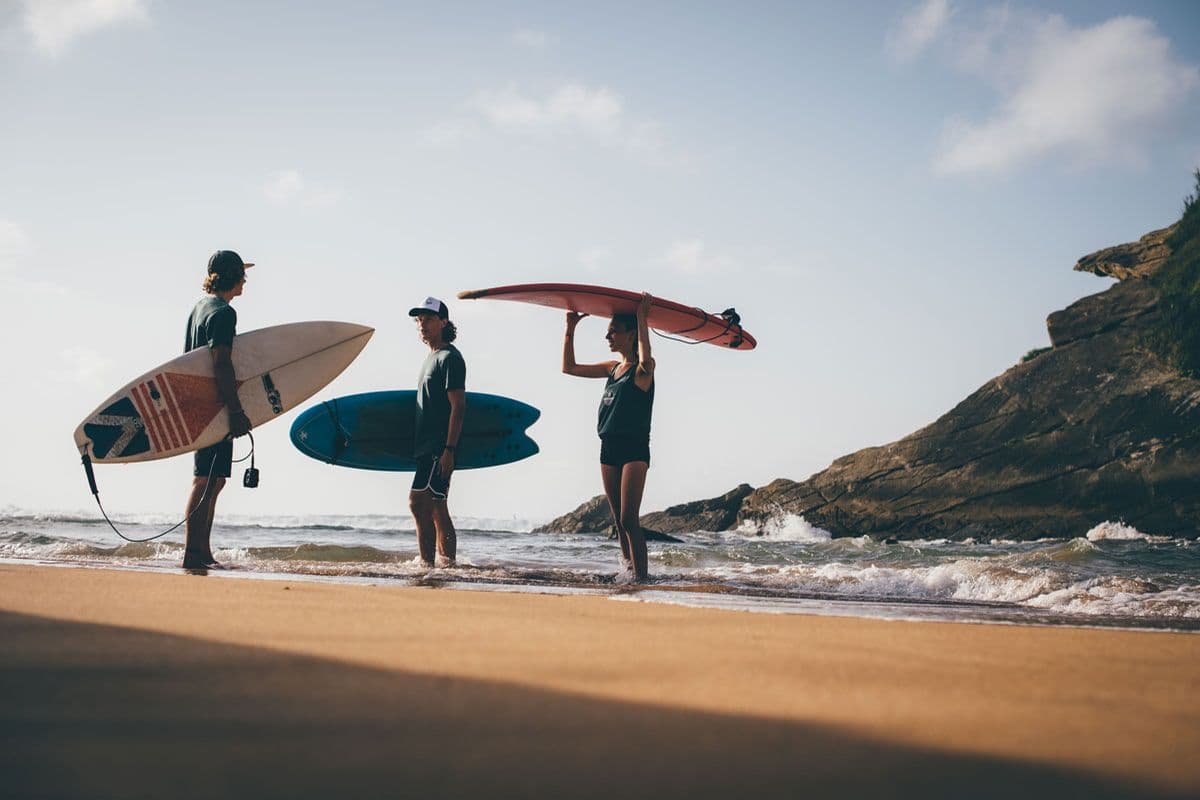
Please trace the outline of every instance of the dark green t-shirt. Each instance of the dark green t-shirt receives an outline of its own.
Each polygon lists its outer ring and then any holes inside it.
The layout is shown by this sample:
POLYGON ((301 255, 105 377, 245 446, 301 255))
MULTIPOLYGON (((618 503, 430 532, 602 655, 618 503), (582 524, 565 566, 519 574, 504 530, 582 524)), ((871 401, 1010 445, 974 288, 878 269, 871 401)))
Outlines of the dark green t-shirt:
POLYGON ((200 347, 232 347, 236 331, 237 315, 232 306, 220 297, 210 295, 201 299, 192 310, 188 320, 185 339, 185 353, 200 347))
POLYGON ((415 418, 414 457, 439 454, 445 446, 450 414, 448 391, 465 389, 465 362, 459 351, 450 343, 440 349, 429 354, 422 367, 417 381, 415 418))

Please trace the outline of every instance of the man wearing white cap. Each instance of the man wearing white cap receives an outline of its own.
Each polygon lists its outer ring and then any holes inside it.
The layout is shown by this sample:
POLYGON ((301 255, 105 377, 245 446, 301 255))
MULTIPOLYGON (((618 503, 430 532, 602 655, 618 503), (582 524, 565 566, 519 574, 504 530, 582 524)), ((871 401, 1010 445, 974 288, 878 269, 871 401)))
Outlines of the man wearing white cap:
POLYGON ((455 466, 455 452, 461 432, 465 410, 465 361, 453 343, 457 333, 444 302, 434 297, 429 297, 410 310, 420 337, 431 349, 418 376, 413 453, 417 465, 410 493, 410 507, 414 517, 421 560, 428 566, 435 566, 435 544, 438 561, 453 566, 456 556, 456 532, 447 507, 450 479, 455 466))

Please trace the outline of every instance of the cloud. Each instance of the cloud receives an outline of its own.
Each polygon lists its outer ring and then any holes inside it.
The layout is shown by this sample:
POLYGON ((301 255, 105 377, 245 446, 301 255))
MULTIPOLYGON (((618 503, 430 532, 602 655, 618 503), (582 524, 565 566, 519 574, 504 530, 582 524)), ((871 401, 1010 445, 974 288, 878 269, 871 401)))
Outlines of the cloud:
POLYGON ((60 309, 64 301, 72 295, 72 291, 66 287, 44 277, 42 267, 33 263, 35 248, 32 239, 21 225, 11 220, 0 219, 0 294, 24 297, 29 308, 55 307, 60 309))
POLYGON ((113 364, 112 360, 89 348, 74 346, 60 351, 58 358, 58 366, 49 373, 50 377, 58 381, 74 384, 94 384, 107 373, 113 364))
POLYGON ((77 39, 104 28, 128 22, 145 22, 148 18, 145 0, 22 0, 24 29, 31 35, 36 50, 50 57, 58 57, 77 39))
POLYGON ((436 146, 452 146, 476 138, 479 134, 478 126, 472 123, 457 121, 448 121, 435 124, 425 129, 421 134, 421 138, 425 143, 436 146))
POLYGON ((518 46, 533 49, 542 49, 557 42, 557 38, 543 31, 528 28, 515 31, 511 36, 511 41, 518 46))
POLYGON ((478 93, 470 105, 495 127, 506 129, 540 130, 545 131, 567 128, 579 128, 596 133, 611 133, 619 126, 623 112, 623 99, 607 87, 591 88, 580 84, 572 83, 560 87, 541 99, 524 95, 511 85, 503 90, 478 93))
POLYGON ((886 42, 886 50, 893 60, 902 63, 912 61, 931 45, 945 30, 953 12, 948 0, 927 0, 906 14, 888 34, 886 42))
POLYGON ((702 257, 704 252, 704 244, 702 240, 696 239, 678 242, 672 244, 661 259, 675 270, 686 273, 695 273, 699 271, 702 257))
POLYGON ((711 253, 702 239, 690 239, 673 242, 658 260, 677 272, 692 275, 700 273, 739 269, 735 259, 729 256, 711 253))
POLYGON ((987 82, 1000 96, 998 106, 983 120, 956 115, 947 120, 933 168, 941 174, 1001 173, 1048 157, 1060 157, 1077 167, 1103 163, 1141 163, 1151 142, 1200 82, 1200 70, 1173 57, 1169 41, 1150 20, 1129 16, 1116 17, 1090 27, 1073 27, 1061 16, 1002 7, 988 9, 975 27, 961 26, 950 34, 954 67, 987 82))
POLYGON ((32 244, 29 237, 21 226, 10 220, 0 219, 0 269, 5 269, 13 265, 18 260, 28 255, 32 249, 32 244))
POLYGON ((585 249, 578 254, 578 263, 585 269, 590 272, 598 272, 610 258, 611 254, 610 248, 603 246, 593 246, 585 249))
POLYGON ((1018 10, 1009 5, 986 8, 981 21, 974 25, 964 25, 950 35, 956 40, 953 56, 957 67, 964 72, 975 75, 998 87, 1013 85, 1019 80, 1030 57, 1034 37, 1032 33, 1047 17, 1039 12, 1018 10))
POLYGON ((22 226, 12 220, 0 219, 0 287, 7 291, 12 291, 12 284, 28 285, 26 280, 15 277, 21 273, 20 269, 32 252, 32 241, 22 226))
POLYGON ((445 122, 427 129, 422 138, 430 144, 449 144, 477 138, 489 129, 507 134, 548 138, 581 135, 601 145, 623 150, 657 166, 668 166, 690 169, 693 163, 686 155, 671 151, 657 122, 629 118, 623 96, 607 86, 595 87, 574 82, 561 85, 540 96, 528 94, 511 84, 503 89, 478 92, 465 103, 465 109, 477 119, 445 122))
POLYGON ((685 276, 708 275, 741 276, 789 274, 793 275, 799 272, 795 259, 782 258, 773 247, 757 245, 734 245, 715 250, 701 237, 675 239, 659 256, 652 258, 650 263, 661 266, 685 276))
POLYGON ((262 188, 263 195, 273 203, 285 206, 295 205, 305 207, 326 207, 337 203, 341 198, 341 191, 308 184, 297 170, 283 170, 272 176, 262 188))

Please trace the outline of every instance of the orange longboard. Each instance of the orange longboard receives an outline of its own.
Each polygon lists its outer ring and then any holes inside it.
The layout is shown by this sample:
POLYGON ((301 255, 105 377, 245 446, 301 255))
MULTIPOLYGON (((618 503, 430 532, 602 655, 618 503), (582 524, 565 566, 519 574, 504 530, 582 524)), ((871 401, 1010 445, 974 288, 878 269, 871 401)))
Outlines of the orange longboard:
MULTIPOLYGON (((635 312, 641 299, 640 293, 599 286, 562 283, 539 283, 504 286, 460 292, 459 299, 495 299, 534 304, 608 318, 618 314, 631 314, 635 312)), ((698 308, 655 297, 648 313, 648 326, 660 333, 738 350, 754 349, 757 343, 754 337, 742 328, 734 309, 719 313, 711 313, 698 308)))

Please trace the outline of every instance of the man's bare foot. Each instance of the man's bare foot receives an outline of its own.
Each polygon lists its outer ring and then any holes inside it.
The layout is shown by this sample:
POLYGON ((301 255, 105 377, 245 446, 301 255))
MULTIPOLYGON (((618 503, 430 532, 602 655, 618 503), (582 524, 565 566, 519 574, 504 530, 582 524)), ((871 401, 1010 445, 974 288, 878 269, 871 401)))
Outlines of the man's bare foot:
POLYGON ((216 561, 215 557, 211 553, 203 554, 186 551, 183 559, 182 568, 186 570, 226 570, 230 568, 216 561))

